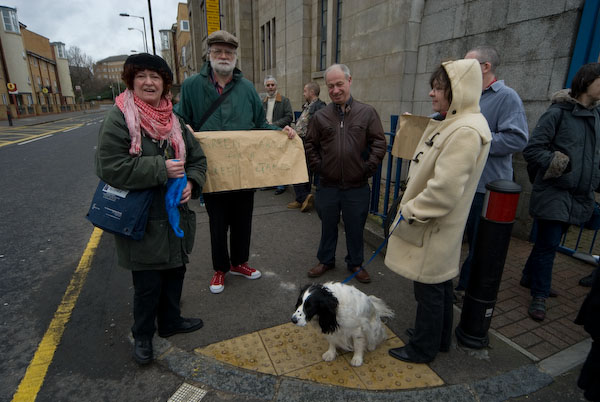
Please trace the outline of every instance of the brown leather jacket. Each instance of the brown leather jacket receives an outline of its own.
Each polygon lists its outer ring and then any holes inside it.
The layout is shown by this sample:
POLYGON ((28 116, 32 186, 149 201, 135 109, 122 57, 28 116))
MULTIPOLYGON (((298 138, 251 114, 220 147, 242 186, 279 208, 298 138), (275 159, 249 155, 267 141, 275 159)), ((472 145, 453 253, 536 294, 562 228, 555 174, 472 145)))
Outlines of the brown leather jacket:
POLYGON ((333 103, 318 111, 311 119, 309 123, 305 146, 310 170, 320 175, 322 185, 326 187, 337 187, 342 189, 359 187, 365 185, 369 177, 373 175, 384 157, 386 150, 386 141, 381 121, 376 111, 372 106, 353 100, 346 107, 346 111, 342 117, 339 108, 333 103))

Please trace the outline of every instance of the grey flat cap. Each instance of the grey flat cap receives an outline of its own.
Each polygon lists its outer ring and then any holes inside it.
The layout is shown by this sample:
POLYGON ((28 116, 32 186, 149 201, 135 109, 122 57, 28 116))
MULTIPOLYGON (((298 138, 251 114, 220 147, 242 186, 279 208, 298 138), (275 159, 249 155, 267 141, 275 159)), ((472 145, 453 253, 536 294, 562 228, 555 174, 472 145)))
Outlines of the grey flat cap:
POLYGON ((235 36, 228 32, 223 30, 219 30, 210 34, 207 39, 207 43, 209 46, 216 43, 221 43, 228 44, 236 48, 237 48, 239 44, 238 40, 235 36))

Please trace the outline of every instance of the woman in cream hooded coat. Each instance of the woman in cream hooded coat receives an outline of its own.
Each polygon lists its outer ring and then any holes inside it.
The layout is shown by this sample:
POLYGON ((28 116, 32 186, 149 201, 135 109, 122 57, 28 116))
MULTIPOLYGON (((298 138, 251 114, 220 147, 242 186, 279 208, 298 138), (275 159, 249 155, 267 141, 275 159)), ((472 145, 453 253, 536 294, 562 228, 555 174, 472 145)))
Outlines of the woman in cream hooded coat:
POLYGON ((481 69, 476 60, 458 60, 443 63, 440 70, 432 75, 430 96, 435 110, 440 112, 441 120, 431 119, 416 149, 409 171, 407 186, 400 204, 398 214, 393 225, 394 230, 388 244, 385 263, 392 271, 414 281, 414 292, 417 303, 417 312, 414 329, 407 330, 411 338, 406 347, 389 349, 392 356, 401 360, 418 363, 433 361, 438 351, 448 351, 451 343, 453 290, 451 280, 459 274, 459 262, 462 238, 471 203, 489 151, 491 135, 488 125, 479 108, 482 82, 481 69), (445 91, 441 109, 436 97, 436 91, 445 91))

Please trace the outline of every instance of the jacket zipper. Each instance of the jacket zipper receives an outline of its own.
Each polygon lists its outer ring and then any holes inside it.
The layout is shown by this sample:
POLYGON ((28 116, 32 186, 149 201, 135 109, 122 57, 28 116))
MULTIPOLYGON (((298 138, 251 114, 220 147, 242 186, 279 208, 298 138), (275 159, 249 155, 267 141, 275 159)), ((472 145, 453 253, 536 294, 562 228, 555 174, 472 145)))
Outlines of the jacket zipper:
POLYGON ((344 123, 345 113, 344 113, 341 118, 340 125, 340 134, 339 138, 340 144, 340 168, 341 182, 342 188, 345 188, 344 178, 343 159, 344 161, 343 155, 344 157, 344 137, 343 139, 344 131, 344 123))

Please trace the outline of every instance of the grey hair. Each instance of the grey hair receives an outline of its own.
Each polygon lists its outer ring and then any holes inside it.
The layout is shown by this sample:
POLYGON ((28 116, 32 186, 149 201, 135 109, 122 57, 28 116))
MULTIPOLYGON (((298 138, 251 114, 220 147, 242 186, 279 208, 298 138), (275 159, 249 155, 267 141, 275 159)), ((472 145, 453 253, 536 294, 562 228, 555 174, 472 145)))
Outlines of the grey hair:
POLYGON ((264 80, 263 84, 266 85, 267 81, 274 81, 274 82, 277 86, 277 81, 274 76, 270 75, 267 75, 264 79, 264 80))
POLYGON ((332 65, 326 69, 324 76, 326 80, 326 78, 329 72, 334 71, 332 70, 338 69, 342 71, 344 74, 347 81, 351 76, 349 68, 344 64, 334 64, 332 65))
POLYGON ((320 94, 320 87, 316 82, 312 81, 305 85, 308 89, 309 91, 313 91, 313 92, 317 98, 320 94))
POLYGON ((491 71, 494 73, 496 69, 501 63, 500 57, 497 50, 492 46, 487 45, 483 45, 472 48, 469 52, 473 52, 477 53, 477 60, 481 63, 489 62, 491 66, 491 71))

